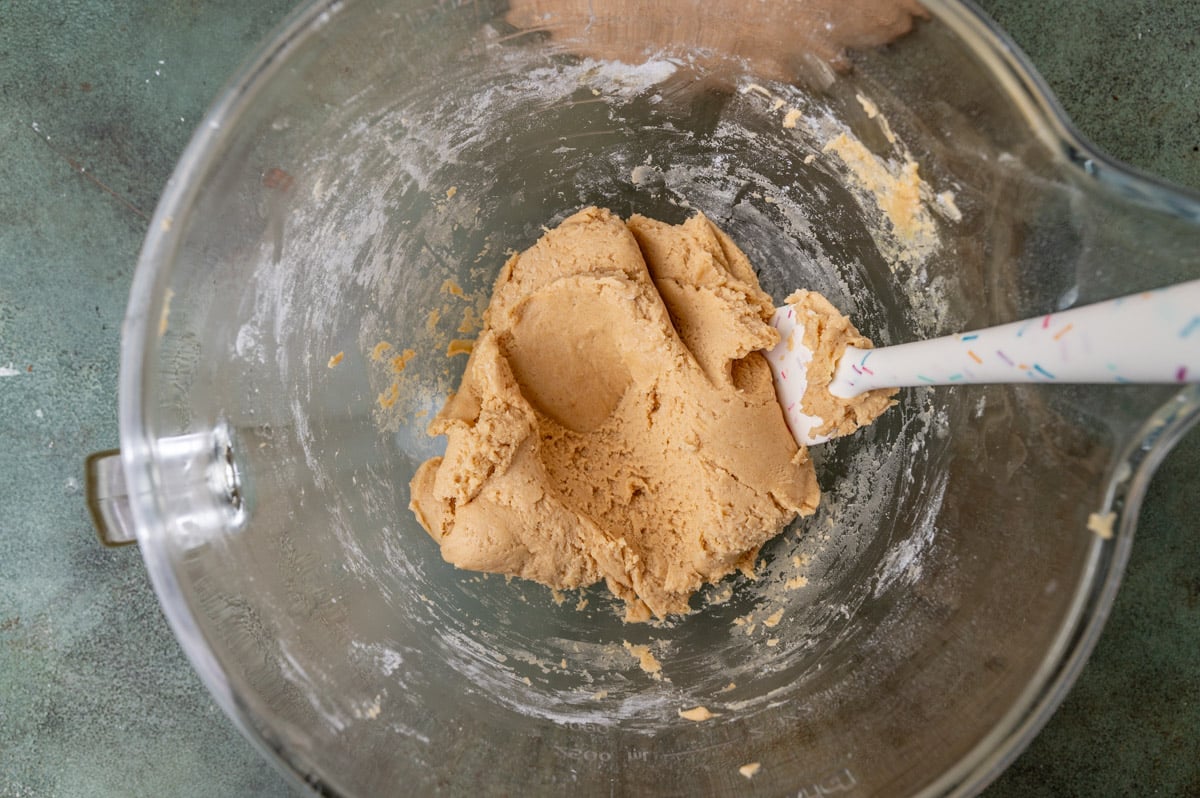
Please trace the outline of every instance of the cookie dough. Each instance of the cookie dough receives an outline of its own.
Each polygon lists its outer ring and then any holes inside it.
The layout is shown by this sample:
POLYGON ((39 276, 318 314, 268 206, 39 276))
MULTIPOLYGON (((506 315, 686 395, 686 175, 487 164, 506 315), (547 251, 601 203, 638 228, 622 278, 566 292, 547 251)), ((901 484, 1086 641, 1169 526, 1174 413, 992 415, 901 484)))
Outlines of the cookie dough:
POLYGON ((676 227, 636 215, 625 222, 607 210, 588 208, 570 217, 526 251, 512 257, 501 271, 458 391, 431 424, 430 434, 448 436, 446 454, 423 463, 411 482, 411 508, 448 560, 461 568, 520 576, 563 590, 602 581, 626 603, 628 621, 686 612, 693 592, 739 568, 751 570, 759 548, 797 516, 813 514, 821 494, 807 452, 789 435, 762 351, 778 343, 778 332, 768 323, 774 309, 744 254, 702 214, 676 227))

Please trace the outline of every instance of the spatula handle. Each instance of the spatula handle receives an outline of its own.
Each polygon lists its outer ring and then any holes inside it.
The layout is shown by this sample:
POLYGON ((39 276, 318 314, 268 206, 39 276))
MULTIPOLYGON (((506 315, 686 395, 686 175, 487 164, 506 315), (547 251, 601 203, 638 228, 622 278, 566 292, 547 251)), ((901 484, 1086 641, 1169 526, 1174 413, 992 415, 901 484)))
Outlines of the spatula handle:
POLYGON ((846 399, 875 388, 971 383, 1200 383, 1200 280, 1198 280, 999 326, 925 341, 867 350, 848 347, 841 359, 829 392, 846 399))

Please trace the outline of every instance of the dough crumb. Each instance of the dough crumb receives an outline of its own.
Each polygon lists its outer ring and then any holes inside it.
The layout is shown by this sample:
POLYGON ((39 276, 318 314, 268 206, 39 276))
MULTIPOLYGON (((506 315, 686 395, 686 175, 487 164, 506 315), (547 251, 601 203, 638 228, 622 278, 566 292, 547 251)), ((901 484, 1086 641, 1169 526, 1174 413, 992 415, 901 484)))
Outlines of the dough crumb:
POLYGON ((731 691, 736 689, 736 683, 731 681, 730 683, 720 690, 718 692, 722 693, 731 691))
POLYGON ((605 699, 609 694, 607 690, 601 690, 593 693, 592 698, 598 701, 605 699))
POLYGON ((738 772, 747 779, 751 779, 761 770, 761 764, 758 762, 752 762, 739 767, 738 772))
POLYGON ((1093 513, 1089 514, 1087 524, 1087 528, 1101 538, 1105 540, 1111 539, 1114 534, 1113 526, 1116 518, 1116 513, 1111 511, 1103 514, 1093 513))
POLYGON ((756 558, 748 556, 739 563, 738 570, 749 580, 756 581, 758 577, 757 572, 757 567, 756 558))
POLYGON ((566 595, 557 589, 551 589, 551 595, 552 601, 558 606, 562 606, 566 600, 566 595))
POLYGON ((576 611, 583 611, 588 606, 589 600, 586 598, 581 598, 575 607, 576 611))
POLYGON ((327 367, 331 369, 336 367, 341 363, 344 357, 344 351, 340 351, 328 359, 327 367))
POLYGON ((171 303, 175 294, 174 290, 168 287, 165 293, 163 305, 160 315, 159 323, 157 331, 158 337, 161 338, 165 335, 168 329, 171 303))
POLYGON ((643 164, 636 166, 631 172, 630 179, 634 186, 648 185, 652 181, 660 174, 659 170, 653 166, 643 164))
POLYGON ((766 645, 769 647, 773 647, 777 646, 780 641, 779 638, 768 638, 766 641, 766 645))
POLYGON ((779 624, 784 614, 784 609, 779 609, 762 621, 763 625, 766 627, 774 627, 779 624))
POLYGON ((786 129, 795 129, 801 117, 801 113, 798 109, 790 108, 785 115, 781 126, 786 129))
POLYGON ((378 362, 382 360, 388 350, 392 349, 392 344, 386 341, 379 341, 373 348, 371 354, 371 359, 376 362, 378 362))
POLYGON ((479 329, 481 324, 481 320, 473 308, 468 306, 464 311, 462 320, 457 329, 458 332, 465 335, 470 335, 476 333, 479 329))
POLYGON ((458 283, 452 279, 444 280, 440 289, 441 292, 461 298, 465 298, 464 291, 458 283))
POLYGON ((715 716, 705 706, 697 706, 693 708, 685 710, 679 710, 678 713, 680 717, 691 721, 698 722, 706 721, 715 716))
POLYGON ((806 576, 800 575, 787 580, 784 586, 784 589, 789 591, 798 589, 807 586, 808 580, 806 576))
POLYGON ((398 382, 393 381, 386 390, 377 397, 378 404, 384 409, 390 409, 395 405, 398 400, 400 387, 398 382))
POLYGON ((897 141, 897 137, 891 128, 887 118, 881 115, 877 117, 877 121, 889 144, 895 145, 897 141))
POLYGON ((872 101, 861 94, 856 94, 856 99, 862 107, 868 118, 874 119, 879 114, 878 106, 872 101))
POLYGON ((452 339, 447 347, 446 357, 451 357, 462 354, 470 355, 474 347, 474 341, 467 339, 452 339))
POLYGON ((707 600, 707 604, 710 606, 723 604, 729 601, 732 597, 732 586, 726 585, 723 589, 711 595, 707 600))
POLYGON ((400 354, 393 357, 390 361, 391 368, 395 373, 399 373, 403 372, 407 365, 415 356, 415 350, 411 349, 404 349, 400 354))
POLYGON ((632 644, 628 641, 624 641, 623 646, 634 658, 638 660, 639 666, 642 670, 656 679, 662 679, 661 668, 661 664, 651 651, 648 645, 632 644))
POLYGON ((845 165, 853 181, 872 194, 878 207, 887 217, 897 238, 907 245, 918 249, 937 241, 937 235, 933 220, 921 200, 922 188, 929 190, 919 176, 917 163, 907 157, 902 164, 892 165, 875 155, 856 139, 842 133, 829 141, 823 149, 838 156, 845 165))
POLYGON ((449 199, 453 198, 457 192, 457 186, 450 186, 446 191, 446 198, 449 199))
POLYGON ((962 214, 955 202, 955 193, 951 191, 944 191, 936 195, 937 204, 951 220, 957 222, 962 220, 962 214))

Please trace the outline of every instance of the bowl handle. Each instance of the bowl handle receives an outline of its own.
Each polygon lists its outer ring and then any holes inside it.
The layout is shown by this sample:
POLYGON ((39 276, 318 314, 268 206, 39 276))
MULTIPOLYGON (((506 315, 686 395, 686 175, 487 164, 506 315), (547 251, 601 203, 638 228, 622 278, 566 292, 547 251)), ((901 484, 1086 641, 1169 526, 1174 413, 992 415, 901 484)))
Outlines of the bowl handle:
POLYGON ((137 542, 119 450, 115 449, 93 453, 87 457, 85 463, 85 489, 86 503, 96 529, 100 543, 107 547, 119 547, 133 544, 137 542))

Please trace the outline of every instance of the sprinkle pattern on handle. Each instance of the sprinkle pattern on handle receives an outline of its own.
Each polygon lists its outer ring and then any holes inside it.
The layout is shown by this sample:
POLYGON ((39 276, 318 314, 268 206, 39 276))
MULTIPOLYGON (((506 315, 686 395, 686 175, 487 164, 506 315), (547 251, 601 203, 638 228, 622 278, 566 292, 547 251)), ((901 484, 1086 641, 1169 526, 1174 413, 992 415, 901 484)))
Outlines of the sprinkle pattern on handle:
POLYGON ((867 350, 848 347, 841 360, 829 392, 846 399, 876 388, 936 385, 999 383, 1200 383, 1200 280, 1198 280, 1004 325, 920 342, 867 350))

